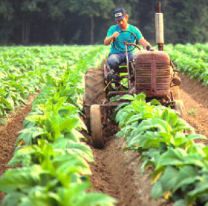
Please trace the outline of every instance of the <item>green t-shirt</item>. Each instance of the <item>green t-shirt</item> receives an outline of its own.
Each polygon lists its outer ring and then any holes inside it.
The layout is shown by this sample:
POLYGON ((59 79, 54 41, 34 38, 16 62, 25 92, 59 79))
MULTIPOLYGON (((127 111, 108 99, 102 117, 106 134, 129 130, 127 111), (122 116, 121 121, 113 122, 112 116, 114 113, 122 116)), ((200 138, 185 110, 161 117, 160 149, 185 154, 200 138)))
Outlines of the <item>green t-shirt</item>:
MULTIPOLYGON (((116 40, 117 41, 116 44, 118 46, 113 46, 113 43, 111 43, 110 54, 114 54, 123 53, 125 52, 125 45, 121 42, 126 42, 124 41, 130 42, 132 43, 135 39, 134 34, 139 41, 143 36, 140 30, 136 27, 130 24, 128 24, 127 29, 118 36, 116 40), (130 32, 125 32, 128 31, 130 32), (134 35, 131 34, 133 33, 134 35)), ((117 25, 113 25, 108 29, 107 33, 107 37, 109 37, 115 32, 120 32, 122 31, 120 27, 117 25)))

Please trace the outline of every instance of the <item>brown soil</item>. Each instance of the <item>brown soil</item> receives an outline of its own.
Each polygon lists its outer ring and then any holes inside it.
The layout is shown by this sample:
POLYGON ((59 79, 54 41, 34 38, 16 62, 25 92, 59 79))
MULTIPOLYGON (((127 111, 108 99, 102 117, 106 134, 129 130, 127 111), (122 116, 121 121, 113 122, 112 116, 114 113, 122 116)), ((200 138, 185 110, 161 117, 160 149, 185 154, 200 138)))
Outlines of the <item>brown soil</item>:
POLYGON ((182 80, 182 84, 181 99, 183 100, 184 104, 184 110, 185 110, 183 118, 193 126, 196 130, 196 132, 204 135, 208 137, 208 131, 207 127, 208 123, 208 91, 207 87, 203 86, 197 81, 195 80, 191 80, 184 75, 181 75, 182 80))
POLYGON ((91 166, 92 172, 93 174, 91 180, 95 190, 106 193, 112 196, 118 200, 117 206, 163 206, 168 204, 161 203, 163 201, 156 201, 150 198, 151 184, 150 186, 149 175, 146 173, 142 173, 140 169, 140 165, 139 158, 138 154, 130 151, 124 151, 124 147, 125 145, 122 139, 117 139, 112 136, 112 140, 108 142, 105 149, 101 150, 93 149, 95 160, 95 164, 91 166))
MULTIPOLYGON (((13 154, 15 148, 15 144, 18 133, 23 127, 23 121, 24 119, 30 111, 31 109, 31 105, 34 98, 34 96, 31 96, 28 100, 27 104, 24 107, 17 109, 15 113, 10 114, 6 125, 2 126, 0 126, 0 169, 0 175, 8 168, 7 164, 8 162, 11 158, 13 154)), ((2 193, 0 193, 0 200, 2 196, 2 193)))

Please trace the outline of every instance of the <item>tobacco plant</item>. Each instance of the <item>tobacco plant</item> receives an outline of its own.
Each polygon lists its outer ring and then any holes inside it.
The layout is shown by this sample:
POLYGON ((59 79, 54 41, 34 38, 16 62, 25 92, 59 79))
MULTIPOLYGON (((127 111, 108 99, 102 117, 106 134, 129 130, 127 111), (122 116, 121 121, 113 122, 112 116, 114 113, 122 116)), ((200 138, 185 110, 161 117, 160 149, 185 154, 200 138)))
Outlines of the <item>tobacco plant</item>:
POLYGON ((166 51, 170 54, 171 58, 177 66, 177 69, 181 72, 186 74, 191 78, 193 78, 199 80, 203 84, 207 86, 208 84, 208 58, 207 54, 208 50, 208 44, 189 44, 181 45, 183 44, 178 44, 176 45, 169 45, 166 47, 166 51))
POLYGON ((128 148, 138 152, 141 154, 142 166, 142 171, 149 168, 152 172, 151 176, 153 185, 151 196, 154 198, 165 198, 166 200, 175 202, 173 206, 181 206, 208 205, 208 200, 207 196, 208 188, 208 147, 199 143, 195 143, 195 140, 207 139, 202 135, 196 134, 191 126, 178 116, 174 110, 161 106, 155 101, 146 103, 144 94, 139 95, 129 96, 125 96, 124 99, 128 99, 131 103, 125 103, 119 107, 116 116, 116 120, 120 126, 120 130, 117 134, 117 136, 125 138, 128 148))
POLYGON ((88 164, 93 161, 93 157, 91 149, 84 142, 84 137, 80 131, 86 129, 79 115, 81 113, 79 100, 83 90, 79 88, 78 84, 81 84, 82 76, 86 70, 90 65, 88 62, 90 59, 93 63, 93 57, 96 58, 99 47, 85 53, 85 60, 82 59, 77 65, 70 68, 55 75, 52 73, 47 79, 47 84, 38 97, 33 103, 32 111, 24 121, 24 128, 21 132, 17 140, 17 147, 14 155, 9 164, 13 168, 6 171, 0 178, 0 190, 7 194, 2 203, 3 206, 35 206, 39 205, 62 206, 113 206, 116 202, 113 198, 103 194, 95 192, 90 192, 91 188, 90 181, 91 170, 88 164))

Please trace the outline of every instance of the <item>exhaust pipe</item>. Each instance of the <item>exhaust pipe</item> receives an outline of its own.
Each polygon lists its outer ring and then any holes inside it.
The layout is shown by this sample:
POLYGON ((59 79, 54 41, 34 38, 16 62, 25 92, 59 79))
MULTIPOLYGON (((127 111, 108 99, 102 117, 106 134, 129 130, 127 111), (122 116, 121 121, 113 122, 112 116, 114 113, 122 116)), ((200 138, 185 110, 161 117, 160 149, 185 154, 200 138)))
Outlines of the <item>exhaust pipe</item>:
POLYGON ((158 50, 161 51, 163 51, 164 45, 164 28, 163 13, 161 11, 161 2, 162 1, 158 0, 156 4, 155 22, 156 36, 156 42, 158 46, 158 50))

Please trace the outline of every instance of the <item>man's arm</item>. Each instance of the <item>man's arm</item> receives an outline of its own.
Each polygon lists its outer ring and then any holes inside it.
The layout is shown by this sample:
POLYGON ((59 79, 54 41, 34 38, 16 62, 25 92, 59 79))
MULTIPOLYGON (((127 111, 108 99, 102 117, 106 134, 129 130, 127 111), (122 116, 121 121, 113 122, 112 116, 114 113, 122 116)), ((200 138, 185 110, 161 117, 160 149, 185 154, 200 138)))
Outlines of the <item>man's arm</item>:
POLYGON ((143 47, 144 48, 148 50, 150 50, 151 46, 151 45, 143 36, 139 41, 139 42, 143 47))
POLYGON ((106 37, 104 40, 104 45, 108 45, 112 43, 112 40, 113 42, 115 38, 116 40, 117 36, 118 38, 119 32, 114 32, 110 37, 106 37))
POLYGON ((135 35, 136 34, 138 41, 139 44, 143 46, 144 49, 149 50, 151 49, 151 45, 143 36, 141 32, 137 27, 133 27, 134 31, 135 35))

